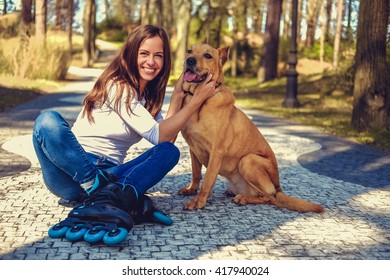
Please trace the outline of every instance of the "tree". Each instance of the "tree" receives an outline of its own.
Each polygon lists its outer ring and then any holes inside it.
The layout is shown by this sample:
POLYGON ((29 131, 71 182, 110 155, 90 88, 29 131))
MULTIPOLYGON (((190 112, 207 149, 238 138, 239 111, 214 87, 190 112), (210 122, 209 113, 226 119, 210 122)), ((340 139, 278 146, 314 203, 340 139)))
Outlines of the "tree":
POLYGON ((33 23, 32 8, 32 0, 22 0, 21 15, 22 20, 21 29, 21 36, 22 42, 26 41, 31 35, 31 30, 30 32, 31 26, 32 21, 33 23))
POLYGON ((149 24, 149 5, 150 1, 148 0, 146 0, 141 2, 141 24, 149 24))
POLYGON ((151 9, 152 11, 156 11, 151 15, 151 24, 161 26, 163 23, 162 15, 163 9, 163 5, 162 0, 153 0, 150 4, 152 5, 148 8, 151 9))
POLYGON ((86 0, 85 3, 84 11, 83 16, 83 30, 84 36, 83 45, 82 62, 82 66, 84 67, 88 67, 92 66, 94 53, 93 52, 94 39, 95 17, 93 14, 95 11, 95 0, 86 0))
POLYGON ((337 9, 337 17, 336 32, 334 40, 334 44, 333 61, 333 69, 337 69, 338 65, 338 59, 340 46, 341 36, 342 19, 343 15, 343 8, 344 0, 338 0, 337 9))
POLYGON ((269 81, 277 77, 278 53, 279 39, 280 19, 282 11, 282 0, 268 0, 267 16, 266 23, 266 29, 264 37, 264 42, 262 54, 260 60, 260 66, 258 72, 258 78, 259 82, 269 81))
POLYGON ((332 12, 333 0, 327 0, 326 3, 326 8, 325 6, 326 12, 326 19, 325 36, 325 40, 326 42, 330 42, 330 38, 329 40, 330 35, 329 34, 331 21, 332 19, 332 12))
POLYGON ((353 1, 354 0, 348 0, 347 3, 348 7, 347 8, 347 21, 346 40, 348 41, 352 41, 352 28, 351 23, 352 19, 353 1))
POLYGON ((258 0, 260 1, 253 1, 252 4, 254 9, 253 24, 253 28, 256 33, 261 34, 263 29, 263 0, 258 0))
POLYGON ((38 43, 44 45, 46 40, 46 21, 47 15, 46 10, 47 0, 35 0, 36 10, 35 28, 35 32, 36 38, 38 43))
POLYGON ((308 13, 307 24, 307 30, 306 37, 305 46, 313 46, 315 37, 315 32, 318 20, 320 10, 321 6, 322 0, 308 0, 307 13, 308 13))
POLYGON ((3 3, 3 13, 4 15, 7 14, 7 0, 4 0, 3 3))
POLYGON ((378 131, 390 130, 390 88, 388 79, 390 74, 386 62, 386 41, 389 5, 389 0, 377 0, 373 1, 367 0, 361 0, 358 19, 357 40, 354 64, 355 70, 353 92, 354 101, 353 99, 352 125, 359 131, 380 130, 378 131))
POLYGON ((70 55, 72 55, 72 43, 73 27, 73 23, 74 5, 74 0, 69 0, 68 3, 67 11, 68 21, 68 46, 70 55))
POLYGON ((174 75, 179 75, 183 70, 183 62, 185 58, 188 45, 188 41, 189 25, 191 17, 191 10, 192 6, 191 1, 183 0, 176 0, 174 1, 178 14, 176 21, 176 47, 174 48, 175 54, 174 64, 173 71, 174 75))

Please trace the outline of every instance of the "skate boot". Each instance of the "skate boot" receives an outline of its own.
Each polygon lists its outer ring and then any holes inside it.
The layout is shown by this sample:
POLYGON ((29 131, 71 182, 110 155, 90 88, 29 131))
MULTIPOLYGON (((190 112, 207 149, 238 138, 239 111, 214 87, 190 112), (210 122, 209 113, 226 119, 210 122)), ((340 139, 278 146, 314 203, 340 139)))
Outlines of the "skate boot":
POLYGON ((70 211, 67 218, 51 228, 48 233, 51 238, 60 238, 64 237, 71 241, 78 241, 83 239, 89 243, 102 242, 108 245, 114 245, 120 243, 125 240, 134 223, 130 213, 132 205, 137 205, 138 195, 135 189, 131 186, 126 186, 112 183, 104 187, 96 189, 89 198, 84 201, 83 205, 77 207, 70 211))
POLYGON ((116 179, 114 175, 110 174, 105 171, 101 170, 98 170, 97 174, 96 174, 94 182, 92 186, 85 190, 85 192, 84 192, 79 200, 69 200, 64 198, 60 198, 58 202, 58 204, 65 207, 69 207, 74 208, 82 204, 84 200, 88 198, 94 191, 98 189, 106 186, 110 183, 115 181, 116 179))
POLYGON ((148 222, 155 223, 159 223, 165 225, 173 225, 173 220, 160 210, 156 209, 154 205, 152 200, 149 195, 142 195, 138 200, 135 208, 131 209, 130 213, 133 219, 135 224, 148 223, 148 222))

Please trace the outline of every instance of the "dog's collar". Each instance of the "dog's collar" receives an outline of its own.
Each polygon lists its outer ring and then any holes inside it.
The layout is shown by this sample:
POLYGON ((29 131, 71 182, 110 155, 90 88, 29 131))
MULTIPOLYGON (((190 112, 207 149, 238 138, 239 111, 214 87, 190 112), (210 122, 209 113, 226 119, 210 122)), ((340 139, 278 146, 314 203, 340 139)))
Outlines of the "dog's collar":
MULTIPOLYGON (((189 95, 191 96, 195 95, 190 91, 184 91, 184 93, 189 95)), ((221 86, 222 84, 223 83, 218 83, 215 88, 217 88, 221 86)))

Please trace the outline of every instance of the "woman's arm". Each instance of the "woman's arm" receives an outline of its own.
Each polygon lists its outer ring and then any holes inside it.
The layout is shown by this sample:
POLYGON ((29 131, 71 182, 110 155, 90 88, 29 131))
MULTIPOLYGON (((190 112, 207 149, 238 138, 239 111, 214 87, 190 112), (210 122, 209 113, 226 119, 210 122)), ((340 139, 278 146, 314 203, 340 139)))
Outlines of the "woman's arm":
POLYGON ((180 77, 176 86, 173 92, 171 99, 170 106, 167 113, 166 119, 159 124, 159 143, 174 140, 179 132, 185 125, 193 113, 195 113, 203 103, 204 101, 213 96, 219 91, 215 88, 216 82, 211 80, 212 76, 210 74, 203 83, 197 86, 193 96, 190 101, 186 106, 182 107, 182 105, 185 95, 182 89, 183 77, 180 77))

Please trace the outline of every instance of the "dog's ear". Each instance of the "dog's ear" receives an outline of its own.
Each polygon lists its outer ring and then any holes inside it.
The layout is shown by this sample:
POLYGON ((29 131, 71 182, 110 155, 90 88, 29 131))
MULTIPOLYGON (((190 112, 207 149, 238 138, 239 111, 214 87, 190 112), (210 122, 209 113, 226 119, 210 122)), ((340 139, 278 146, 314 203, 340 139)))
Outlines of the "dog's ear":
POLYGON ((205 37, 201 43, 204 44, 208 44, 208 39, 206 36, 206 39, 205 37))
POLYGON ((226 47, 220 48, 218 49, 219 53, 219 57, 221 61, 221 65, 223 66, 226 62, 228 59, 229 55, 229 51, 230 47, 228 46, 226 47))

